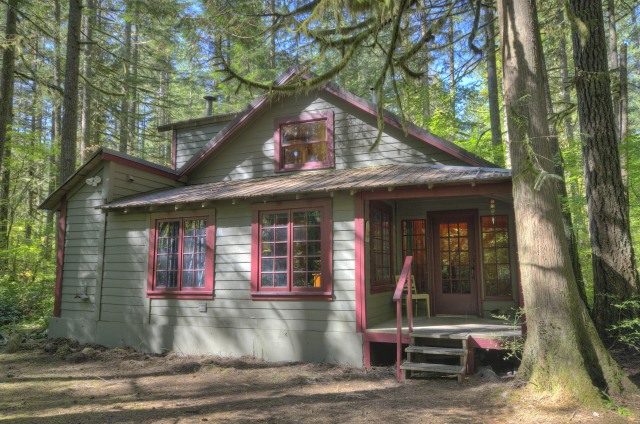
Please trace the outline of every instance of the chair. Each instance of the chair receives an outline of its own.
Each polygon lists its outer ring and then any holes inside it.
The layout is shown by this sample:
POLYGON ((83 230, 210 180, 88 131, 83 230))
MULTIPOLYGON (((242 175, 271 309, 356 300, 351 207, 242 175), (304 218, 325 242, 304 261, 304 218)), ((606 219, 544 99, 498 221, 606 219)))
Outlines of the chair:
MULTIPOLYGON (((414 275, 411 275, 411 288, 412 292, 411 296, 412 300, 412 304, 415 300, 415 317, 418 313, 418 301, 424 299, 426 307, 426 314, 427 318, 430 318, 430 298, 428 293, 417 293, 414 275)), ((406 303, 408 296, 408 292, 407 294, 408 289, 407 285, 404 285, 403 300, 406 303)), ((399 279, 399 275, 395 275, 397 281, 399 279)), ((413 304, 412 307, 413 310, 413 304)))

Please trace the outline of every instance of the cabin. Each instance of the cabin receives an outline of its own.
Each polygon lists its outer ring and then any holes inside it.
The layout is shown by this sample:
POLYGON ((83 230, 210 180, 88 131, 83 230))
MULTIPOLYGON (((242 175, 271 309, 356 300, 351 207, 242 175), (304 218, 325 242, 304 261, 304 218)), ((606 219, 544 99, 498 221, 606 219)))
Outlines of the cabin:
MULTIPOLYGON (((250 355, 267 360, 325 362, 369 367, 397 351, 398 366, 406 354, 405 371, 470 372, 475 348, 500 348, 501 338, 521 336, 520 327, 491 318, 521 306, 510 172, 410 123, 404 130, 398 117, 385 111, 383 134, 377 146, 377 106, 329 82, 318 89, 282 98, 261 96, 240 113, 208 116, 169 124, 158 129, 172 133, 172 167, 165 167, 102 147, 41 204, 41 208, 59 212, 55 309, 49 325, 49 337, 66 337, 83 342, 155 352, 174 351, 185 354, 250 355), (455 364, 427 367, 429 351, 457 357, 455 364), (459 348, 429 341, 461 341, 459 348)), ((285 83, 296 74, 290 70, 277 83, 285 83)))

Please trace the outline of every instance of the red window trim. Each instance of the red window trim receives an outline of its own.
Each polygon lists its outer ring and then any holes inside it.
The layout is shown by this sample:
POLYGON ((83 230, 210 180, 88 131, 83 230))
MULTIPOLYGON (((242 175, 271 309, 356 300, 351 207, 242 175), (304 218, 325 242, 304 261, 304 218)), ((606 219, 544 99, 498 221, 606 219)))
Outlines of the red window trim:
POLYGON ((307 113, 303 113, 297 116, 280 118, 275 119, 274 138, 274 160, 275 164, 274 169, 275 173, 302 170, 331 168, 335 166, 334 147, 334 111, 323 111, 325 112, 307 113), (326 120, 326 128, 327 156, 327 160, 323 162, 310 162, 298 165, 285 165, 282 152, 281 135, 281 126, 285 124, 289 124, 310 122, 326 120))
POLYGON ((514 301, 513 278, 513 264, 511 248, 511 243, 512 231, 511 231, 509 215, 505 214, 495 215, 496 216, 504 216, 507 220, 507 232, 509 239, 509 259, 510 281, 512 286, 511 295, 489 296, 485 294, 484 264, 484 249, 482 237, 483 230, 482 223, 482 217, 488 217, 488 215, 483 215, 479 217, 480 224, 479 227, 479 233, 480 239, 479 243, 481 251, 480 260, 482 267, 480 273, 482 288, 482 299, 492 301, 514 301))
MULTIPOLYGON (((317 199, 254 204, 252 212, 252 230, 251 299, 256 300, 333 300, 332 273, 333 266, 332 251, 332 231, 333 227, 331 198, 317 199), (298 288, 294 290, 274 288, 264 288, 260 287, 261 263, 260 213, 265 212, 314 210, 321 209, 321 260, 322 286, 318 288, 298 288)), ((287 281, 290 285, 290 275, 287 281)))
MULTIPOLYGON (((215 235, 215 210, 195 211, 187 211, 171 212, 152 214, 150 219, 149 236, 149 250, 147 278, 147 297, 160 299, 164 298, 187 299, 213 299, 214 277, 214 257, 215 235), (174 219, 190 219, 203 218, 207 221, 206 236, 205 279, 205 286, 201 288, 191 288, 182 290, 178 288, 155 288, 155 277, 157 238, 157 225, 161 222, 174 219)), ((180 237, 179 242, 181 251, 184 238, 180 237)))
POLYGON ((369 259, 370 292, 372 294, 395 290, 395 283, 393 279, 395 274, 394 271, 394 231, 393 233, 394 226, 393 215, 391 206, 381 201, 371 201, 369 207, 369 259), (376 209, 384 213, 389 215, 390 219, 390 256, 390 276, 391 280, 388 282, 375 282, 373 278, 375 274, 373 271, 373 248, 372 237, 371 235, 373 231, 372 212, 376 209))

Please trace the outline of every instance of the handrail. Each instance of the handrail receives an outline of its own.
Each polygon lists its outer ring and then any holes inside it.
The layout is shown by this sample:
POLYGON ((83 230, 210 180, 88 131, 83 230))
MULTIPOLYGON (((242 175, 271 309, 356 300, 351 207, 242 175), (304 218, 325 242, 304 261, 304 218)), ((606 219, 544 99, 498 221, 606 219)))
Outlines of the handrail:
POLYGON ((393 297, 393 301, 396 302, 397 334, 396 361, 396 378, 400 381, 403 376, 400 368, 402 361, 402 295, 406 284, 409 284, 407 292, 407 302, 406 302, 408 322, 408 330, 410 334, 412 331, 412 320, 413 316, 412 309, 412 297, 411 276, 412 256, 407 256, 403 265, 402 270, 398 279, 395 291, 393 297))

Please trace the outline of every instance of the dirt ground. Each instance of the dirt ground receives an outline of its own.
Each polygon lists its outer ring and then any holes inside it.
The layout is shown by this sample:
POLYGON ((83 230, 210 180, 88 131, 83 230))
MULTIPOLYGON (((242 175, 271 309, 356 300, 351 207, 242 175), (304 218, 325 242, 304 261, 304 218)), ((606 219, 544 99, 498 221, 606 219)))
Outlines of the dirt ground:
MULTIPOLYGON (((208 356, 154 356, 127 350, 79 346, 58 340, 26 343, 16 354, 0 353, 0 421, 15 423, 191 423, 213 422, 236 423, 252 422, 273 423, 334 423, 338 422, 371 423, 421 422, 428 423, 459 423, 468 422, 515 423, 598 422, 605 423, 640 422, 640 395, 616 400, 618 411, 606 407, 596 410, 586 409, 566 400, 549 398, 518 386, 512 378, 500 378, 490 373, 486 377, 471 376, 461 385, 449 378, 421 378, 397 383, 392 367, 379 367, 368 370, 321 364, 270 363, 250 358, 233 359, 208 356)), ((640 377, 640 359, 638 354, 618 352, 620 361, 637 384, 640 377)))

